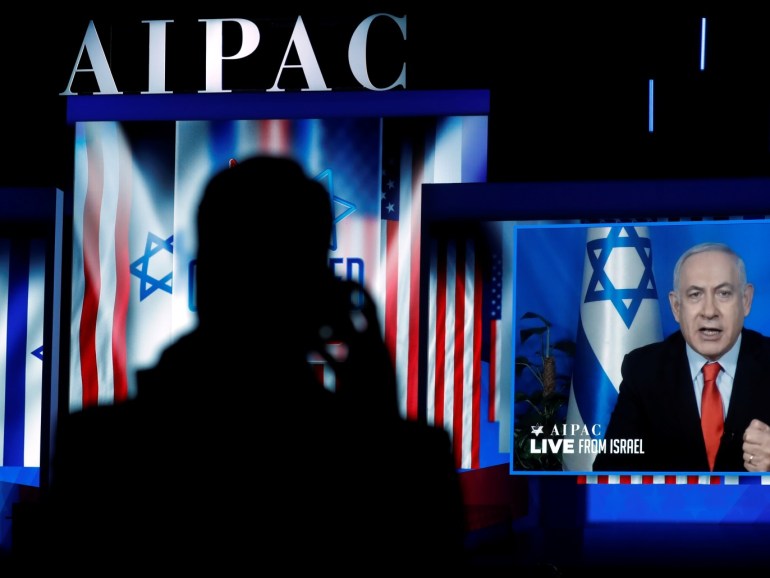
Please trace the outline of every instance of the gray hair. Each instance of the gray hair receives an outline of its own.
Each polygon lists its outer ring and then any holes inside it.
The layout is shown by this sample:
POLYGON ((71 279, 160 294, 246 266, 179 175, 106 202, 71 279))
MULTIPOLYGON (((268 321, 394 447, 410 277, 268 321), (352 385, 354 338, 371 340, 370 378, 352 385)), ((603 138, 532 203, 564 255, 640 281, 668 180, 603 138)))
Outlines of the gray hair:
POLYGON ((742 258, 730 247, 724 243, 714 242, 705 242, 696 245, 684 252, 679 258, 675 265, 673 277, 673 289, 676 293, 679 289, 680 275, 682 264, 690 257, 699 253, 715 251, 724 253, 732 257, 738 270, 739 283, 741 289, 747 284, 747 278, 745 264, 742 258))

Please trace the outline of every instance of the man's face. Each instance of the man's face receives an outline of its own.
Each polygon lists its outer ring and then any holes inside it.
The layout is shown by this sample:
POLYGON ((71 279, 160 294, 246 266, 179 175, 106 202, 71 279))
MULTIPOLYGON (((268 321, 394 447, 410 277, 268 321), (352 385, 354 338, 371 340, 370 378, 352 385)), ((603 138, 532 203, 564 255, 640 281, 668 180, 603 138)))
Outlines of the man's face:
POLYGON ((741 331, 745 317, 749 314, 753 296, 753 285, 747 284, 741 289, 738 268, 731 256, 719 251, 709 251, 690 256, 681 266, 679 286, 669 293, 669 299, 673 314, 687 343, 696 351, 708 359, 717 360, 734 345, 741 331))

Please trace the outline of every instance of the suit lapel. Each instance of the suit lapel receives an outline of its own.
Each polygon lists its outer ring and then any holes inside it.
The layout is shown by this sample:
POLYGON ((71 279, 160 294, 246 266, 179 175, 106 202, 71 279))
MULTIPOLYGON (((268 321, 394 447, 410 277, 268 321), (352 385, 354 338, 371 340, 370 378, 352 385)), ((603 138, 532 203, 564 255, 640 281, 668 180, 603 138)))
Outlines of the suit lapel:
POLYGON ((672 433, 683 443, 683 447, 690 448, 690 452, 702 452, 704 463, 707 464, 706 450, 701 431, 700 417, 685 347, 685 341, 679 332, 676 336, 671 342, 668 353, 670 364, 667 373, 672 395, 672 407, 676 409, 678 415, 671 421, 677 425, 677 431, 672 433))
POLYGON ((767 373, 768 369, 765 363, 757 354, 757 348, 753 339, 744 332, 743 336, 729 405, 725 420, 725 431, 733 435, 743 436, 743 430, 757 412, 758 408, 754 405, 756 400, 753 390, 760 376, 767 373))

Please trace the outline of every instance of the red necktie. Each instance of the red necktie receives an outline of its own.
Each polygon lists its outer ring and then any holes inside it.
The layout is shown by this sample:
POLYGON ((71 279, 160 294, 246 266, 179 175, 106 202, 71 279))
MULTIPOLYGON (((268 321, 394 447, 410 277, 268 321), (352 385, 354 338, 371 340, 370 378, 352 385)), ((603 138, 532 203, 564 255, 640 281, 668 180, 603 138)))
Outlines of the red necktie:
POLYGON ((724 427, 723 410, 721 396, 716 384, 716 379, 721 369, 720 363, 708 363, 703 366, 704 383, 701 406, 701 422, 710 468, 713 472, 716 457, 724 427))

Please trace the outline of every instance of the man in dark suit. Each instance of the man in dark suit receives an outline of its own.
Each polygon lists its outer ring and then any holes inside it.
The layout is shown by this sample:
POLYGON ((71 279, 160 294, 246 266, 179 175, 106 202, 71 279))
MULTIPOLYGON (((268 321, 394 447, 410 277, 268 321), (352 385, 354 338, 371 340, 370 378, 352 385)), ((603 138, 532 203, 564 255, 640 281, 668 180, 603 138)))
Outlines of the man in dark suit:
POLYGON ((770 339, 743 326, 751 308, 754 288, 747 280, 744 261, 730 247, 719 243, 703 243, 690 248, 679 259, 675 267, 673 289, 669 294, 670 307, 681 329, 662 341, 641 347, 627 354, 622 365, 622 380, 617 401, 605 433, 606 450, 598 454, 593 464, 593 471, 723 472, 770 472, 770 381, 770 339), (715 439, 710 463, 707 437, 702 428, 702 414, 709 403, 701 400, 705 382, 703 365, 718 363, 716 383, 721 404, 717 430, 722 434, 715 439), (611 451, 621 447, 622 440, 631 440, 627 445, 636 449, 626 452, 611 451))

